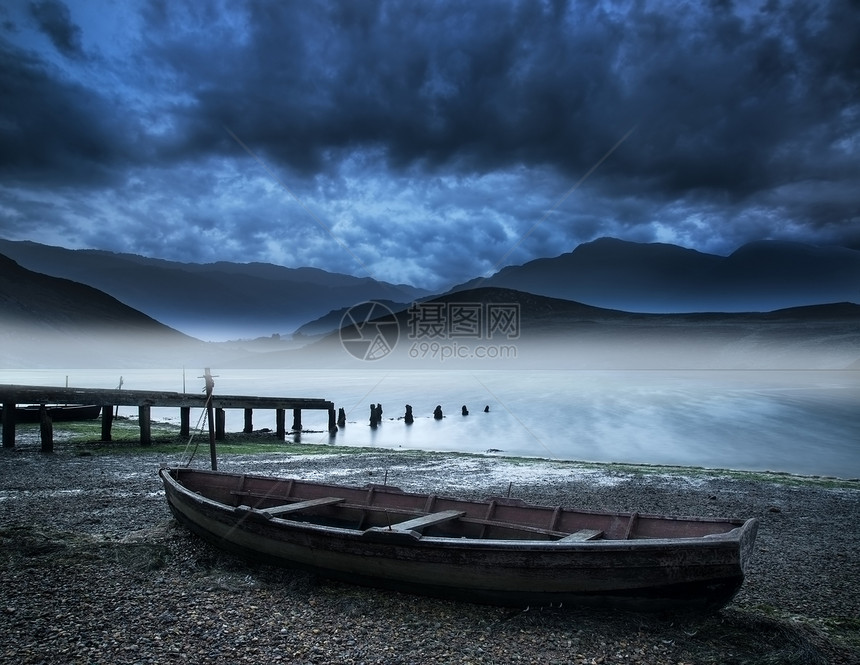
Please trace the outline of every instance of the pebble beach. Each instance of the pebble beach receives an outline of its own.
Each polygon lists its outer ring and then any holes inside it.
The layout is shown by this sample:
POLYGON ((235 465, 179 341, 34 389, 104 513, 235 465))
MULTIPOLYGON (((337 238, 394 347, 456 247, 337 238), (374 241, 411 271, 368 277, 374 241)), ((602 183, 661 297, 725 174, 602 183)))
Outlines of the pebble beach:
MULTIPOLYGON (((466 498, 508 494, 536 503, 599 509, 760 519, 760 529, 746 581, 732 604, 714 615, 691 617, 639 615, 567 608, 506 609, 394 593, 330 581, 307 572, 253 565, 214 549, 174 523, 156 473, 162 464, 177 464, 178 454, 141 450, 88 450, 60 444, 51 455, 25 442, 0 454, 0 594, 0 662, 5 663, 649 663, 860 663, 860 482, 699 469, 616 466, 444 453, 383 451, 291 453, 289 445, 271 446, 271 452, 221 455, 218 468, 361 485, 383 481, 410 491, 431 491, 466 498)), ((208 457, 193 460, 195 466, 208 466, 208 457)))

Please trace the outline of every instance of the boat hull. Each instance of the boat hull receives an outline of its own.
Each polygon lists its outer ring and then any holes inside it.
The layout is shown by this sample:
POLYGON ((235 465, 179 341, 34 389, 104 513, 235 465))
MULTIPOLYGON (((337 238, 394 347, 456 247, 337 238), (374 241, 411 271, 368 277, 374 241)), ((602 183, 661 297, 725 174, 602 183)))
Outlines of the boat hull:
MULTIPOLYGON (((92 420, 99 417, 101 410, 101 406, 93 405, 64 405, 60 406, 47 406, 46 410, 52 422, 66 422, 92 420)), ((36 406, 30 406, 26 407, 20 406, 15 408, 15 419, 16 423, 36 423, 40 422, 40 407, 36 406)))
POLYGON ((743 583, 743 561, 755 535, 754 519, 720 537, 687 539, 601 540, 586 542, 562 542, 551 540, 497 540, 420 536, 396 530, 376 529, 347 529, 270 517, 246 507, 226 505, 185 489, 166 468, 161 472, 169 505, 177 520, 217 547, 260 562, 304 568, 335 579, 415 593, 512 607, 539 606, 552 604, 605 606, 646 611, 712 611, 728 603, 743 583))

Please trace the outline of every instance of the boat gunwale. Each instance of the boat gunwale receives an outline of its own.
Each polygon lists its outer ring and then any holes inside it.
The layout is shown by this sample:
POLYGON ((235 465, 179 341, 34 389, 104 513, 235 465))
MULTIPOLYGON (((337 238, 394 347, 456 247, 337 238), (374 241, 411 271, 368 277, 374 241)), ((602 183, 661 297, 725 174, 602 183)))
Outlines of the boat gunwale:
MULTIPOLYGON (((406 542, 403 538, 415 534, 408 542, 409 546, 433 546, 454 549, 477 549, 540 550, 569 552, 599 550, 606 551, 656 550, 681 547, 717 549, 721 547, 734 549, 759 522, 755 517, 742 520, 730 518, 689 518, 674 516, 639 514, 640 518, 664 520, 688 520, 721 524, 737 524, 734 528, 720 533, 671 538, 600 539, 584 541, 570 541, 539 539, 497 539, 425 535, 415 532, 393 528, 375 527, 372 532, 377 542, 387 540, 390 532, 392 545, 406 542)), ((186 487, 169 472, 175 470, 221 476, 248 477, 287 482, 291 479, 173 467, 162 467, 160 473, 178 492, 194 503, 206 505, 224 516, 240 522, 250 517, 258 524, 270 524, 275 527, 353 539, 366 540, 369 530, 325 525, 279 517, 246 505, 234 506, 212 499, 186 487)), ((601 516, 628 517, 634 513, 603 511, 582 511, 571 509, 577 512, 601 516)), ((334 484, 311 481, 299 481, 322 487, 345 487, 334 484)), ((496 525, 517 529, 517 522, 500 522, 496 525)), ((369 510, 385 511, 385 506, 359 506, 369 510)), ((395 492, 421 497, 427 494, 402 492, 399 488, 393 488, 395 492)), ((468 503, 487 504, 492 500, 480 501, 452 499, 468 503)), ((553 508, 536 504, 524 504, 528 507, 553 508)), ((365 488, 356 487, 351 489, 364 490, 365 488)))

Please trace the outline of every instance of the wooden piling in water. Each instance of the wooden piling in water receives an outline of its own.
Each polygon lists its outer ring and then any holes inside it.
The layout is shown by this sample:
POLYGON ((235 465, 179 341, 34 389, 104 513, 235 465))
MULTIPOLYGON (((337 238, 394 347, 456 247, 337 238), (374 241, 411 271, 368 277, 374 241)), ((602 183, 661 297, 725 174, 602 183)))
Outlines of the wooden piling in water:
POLYGON ((279 407, 276 411, 276 437, 280 440, 284 441, 286 437, 285 418, 285 409, 279 407))
POLYGON ((147 405, 142 405, 138 407, 138 415, 140 431, 140 441, 141 445, 146 446, 151 445, 152 441, 151 434, 151 407, 147 405))
POLYGON ((45 404, 41 404, 39 409, 40 427, 41 451, 44 453, 53 453, 53 430, 52 421, 45 404))
POLYGON ((328 411, 328 432, 331 434, 338 432, 338 427, 336 423, 336 411, 333 405, 328 411))
POLYGON ((253 409, 249 408, 244 408, 244 426, 243 433, 253 433, 253 409))
POLYGON ((215 436, 216 440, 224 440, 226 437, 226 420, 225 409, 218 407, 215 411, 215 436))
POLYGON ((293 420, 292 431, 301 431, 302 429, 301 413, 301 409, 293 408, 293 420))
POLYGON ((180 436, 184 438, 190 436, 190 407, 180 407, 180 436))
POLYGON ((101 441, 106 442, 112 441, 112 435, 111 433, 114 414, 114 409, 113 405, 103 405, 101 413, 101 441))

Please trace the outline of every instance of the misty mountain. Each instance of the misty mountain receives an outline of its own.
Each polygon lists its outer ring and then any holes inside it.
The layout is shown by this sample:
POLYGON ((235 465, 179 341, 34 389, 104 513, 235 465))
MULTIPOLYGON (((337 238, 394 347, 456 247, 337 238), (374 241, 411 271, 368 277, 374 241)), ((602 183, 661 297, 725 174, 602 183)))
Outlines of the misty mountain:
POLYGON ((663 314, 629 313, 503 288, 482 288, 450 293, 398 308, 395 301, 366 310, 385 314, 385 320, 367 319, 360 330, 336 330, 345 321, 364 321, 354 310, 346 320, 341 309, 304 327, 306 337, 319 336, 318 340, 296 349, 294 343, 274 339, 240 343, 204 343, 184 335, 90 286, 29 271, 10 259, 0 256, 0 363, 6 367, 71 366, 108 367, 175 365, 255 368, 351 368, 355 369, 439 367, 570 368, 848 368, 860 358, 860 305, 844 303, 793 308, 764 313, 709 313, 663 314), (387 338, 392 351, 379 360, 365 360, 354 352, 373 345, 373 331, 383 329, 396 334, 387 338), (477 312, 480 325, 474 335, 458 336, 453 330, 455 311, 464 307, 477 312), (490 308, 499 306, 513 313, 514 326, 490 332, 490 308), (445 324, 439 335, 429 335, 417 322, 440 321, 445 324), (505 352, 489 356, 476 355, 481 348, 505 352), (466 353, 455 358, 442 356, 453 348, 466 353))
POLYGON ((764 241, 746 244, 727 257, 703 253, 669 244, 646 244, 603 238, 579 246, 573 251, 554 258, 537 259, 520 266, 506 267, 489 278, 473 280, 452 289, 457 291, 484 286, 502 287, 624 311, 657 313, 770 311, 791 307, 838 302, 860 303, 860 251, 837 247, 818 247, 799 243, 764 241))
MULTIPOLYGON (((336 331, 340 328, 346 315, 355 304, 348 306, 332 310, 323 316, 318 318, 303 325, 296 330, 294 334, 307 337, 311 337, 323 335, 336 331)), ((383 305, 393 312, 398 312, 403 310, 409 306, 401 302, 395 302, 390 300, 376 299, 373 302, 383 305)))
POLYGON ((0 361, 4 367, 77 366, 83 363, 95 366, 120 366, 130 364, 146 364, 156 358, 166 360, 173 352, 186 359, 198 356, 205 348, 203 343, 165 325, 92 287, 69 280, 49 276, 26 269, 0 253, 0 361))
MULTIPOLYGON (((580 342, 597 330, 607 338, 623 336, 635 328, 644 336, 660 330, 691 331, 700 340, 708 327, 713 339, 731 329, 731 336, 740 334, 742 321, 748 323, 747 339, 759 339, 761 325, 779 326, 765 317, 746 318, 681 314, 712 311, 755 312, 838 302, 860 302, 860 252, 841 248, 820 248, 794 243, 761 242, 744 246, 726 258, 666 244, 643 244, 603 239, 582 245, 569 254, 506 268, 487 280, 474 280, 470 284, 485 287, 466 294, 468 285, 433 299, 420 289, 335 274, 311 268, 290 268, 258 263, 187 264, 93 250, 69 250, 26 242, 0 241, 0 249, 9 248, 22 267, 94 286, 162 323, 206 339, 269 338, 273 332, 298 330, 292 347, 338 329, 346 311, 360 301, 379 301, 398 314, 398 325, 407 331, 409 303, 431 300, 441 302, 512 297, 532 338, 554 331, 563 336, 579 335, 580 342), (657 319, 636 318, 654 312, 670 312, 677 316, 657 319)), ((257 345, 253 352, 279 352, 290 346, 286 337, 257 345)), ((47 329, 62 309, 45 308, 47 329)), ((230 346, 242 360, 244 346, 230 346)))
POLYGON ((96 250, 71 250, 28 242, 0 240, 0 251, 30 270, 79 282, 98 289, 166 324, 201 339, 231 339, 292 332, 296 328, 335 309, 368 300, 381 299, 408 303, 429 293, 407 285, 394 285, 370 279, 332 273, 313 268, 290 268, 260 263, 245 264, 222 262, 207 264, 183 263, 96 250))
MULTIPOLYGON (((844 303, 798 307, 762 313, 629 313, 503 288, 486 287, 445 294, 366 321, 359 330, 345 328, 326 335, 299 350, 275 351, 242 358, 231 366, 249 368, 258 367, 383 369, 437 368, 510 369, 558 368, 593 369, 847 369, 860 359, 860 304, 844 303), (453 311, 464 304, 479 311, 484 325, 476 336, 462 337, 443 327, 438 335, 423 334, 416 322, 422 308, 436 308, 444 325, 450 324, 453 311), (515 327, 490 333, 486 323, 491 306, 511 307, 516 319, 515 327), (379 334, 391 350, 371 360, 361 354, 379 344, 379 334)), ((331 322, 344 320, 340 312, 331 322)))

